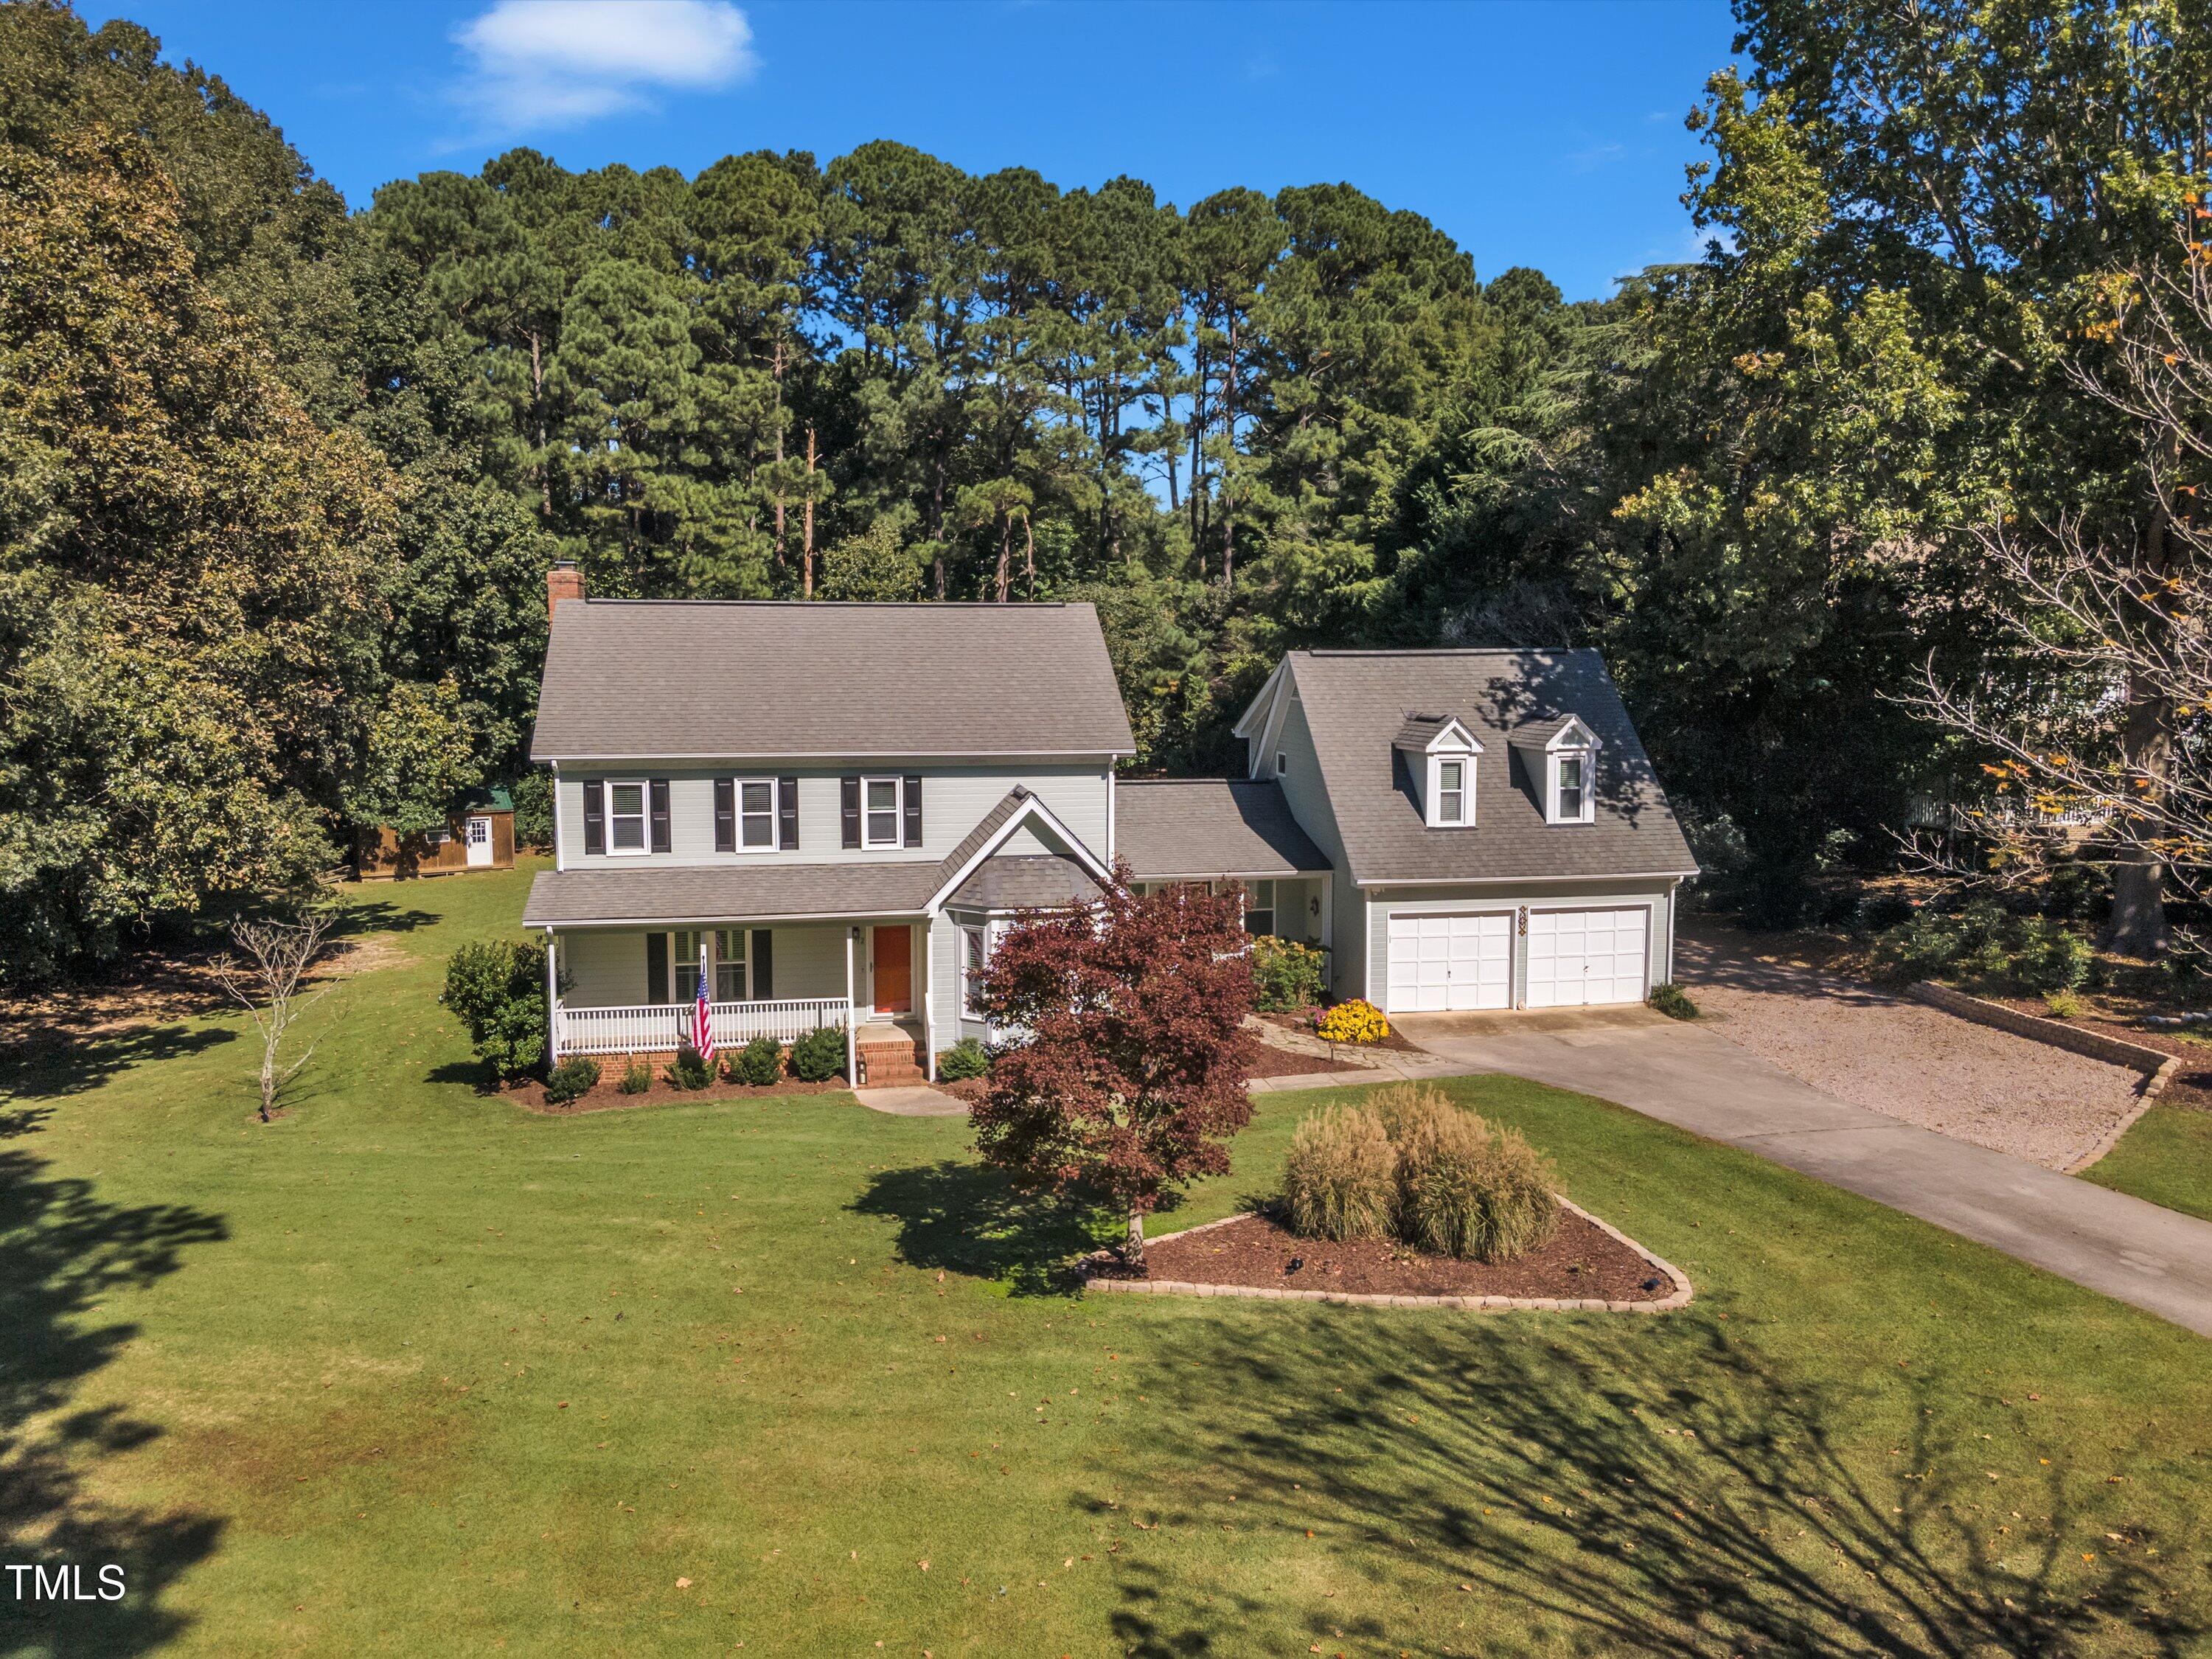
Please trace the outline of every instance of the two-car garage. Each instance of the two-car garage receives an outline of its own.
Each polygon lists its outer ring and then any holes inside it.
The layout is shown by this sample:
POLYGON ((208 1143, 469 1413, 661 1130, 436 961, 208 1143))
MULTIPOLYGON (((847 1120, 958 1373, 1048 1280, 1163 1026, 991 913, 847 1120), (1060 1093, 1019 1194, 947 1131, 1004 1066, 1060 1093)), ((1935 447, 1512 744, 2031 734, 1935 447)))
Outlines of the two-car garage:
POLYGON ((1526 1006, 1533 1008, 1640 1002, 1650 984, 1653 906, 1641 905, 1582 908, 1534 906, 1444 911, 1391 909, 1386 918, 1387 1011, 1393 1012, 1457 1012, 1526 1006))

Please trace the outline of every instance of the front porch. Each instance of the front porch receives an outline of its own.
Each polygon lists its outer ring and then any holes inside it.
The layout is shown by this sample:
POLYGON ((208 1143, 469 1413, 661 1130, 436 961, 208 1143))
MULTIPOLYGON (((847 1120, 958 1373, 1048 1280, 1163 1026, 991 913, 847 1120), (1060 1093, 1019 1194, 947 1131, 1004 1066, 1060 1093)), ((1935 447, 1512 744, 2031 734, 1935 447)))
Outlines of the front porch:
POLYGON ((846 1034, 846 1076, 856 1085, 933 1079, 932 1029, 930 917, 888 916, 833 923, 757 922, 738 919, 712 926, 643 929, 620 927, 548 928, 551 1058, 671 1054, 689 1042, 702 973, 706 975, 711 1028, 716 1049, 733 1049, 763 1036, 787 1045, 826 1025, 846 1034))

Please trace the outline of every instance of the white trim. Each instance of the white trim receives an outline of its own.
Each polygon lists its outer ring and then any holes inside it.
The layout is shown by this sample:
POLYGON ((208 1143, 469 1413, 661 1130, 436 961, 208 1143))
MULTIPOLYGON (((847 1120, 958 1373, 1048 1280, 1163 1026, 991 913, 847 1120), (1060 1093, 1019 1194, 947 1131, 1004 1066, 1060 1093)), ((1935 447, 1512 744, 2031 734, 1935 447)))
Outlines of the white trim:
POLYGON ((1115 769, 1109 764, 1104 773, 1107 800, 1106 825, 1107 829, 1105 858, 1107 865, 1111 868, 1115 857, 1116 817, 1115 769))
POLYGON ((846 931, 845 948, 847 1026, 847 1060, 846 1079, 848 1087, 859 1087, 857 1060, 857 1031, 860 1022, 860 1013, 854 994, 854 944, 860 928, 849 926, 846 931))
POLYGON ((930 913, 926 910, 876 907, 852 912, 809 912, 762 915, 752 912, 736 916, 720 914, 674 917, 659 916, 526 922, 525 926, 562 931, 579 931, 596 929, 652 929, 758 925, 770 923, 837 922, 883 918, 908 919, 924 917, 930 913))
POLYGON ((1273 701, 1290 668, 1290 659, 1287 654, 1279 662, 1231 729, 1231 736, 1248 738, 1253 734, 1248 728, 1255 715, 1265 703, 1273 713, 1273 701))
POLYGON ((1594 875, 1577 875, 1534 873, 1511 877, 1436 876, 1432 877, 1354 879, 1353 885, 1363 890, 1416 887, 1513 885, 1519 886, 1552 882, 1586 883, 1665 879, 1676 881, 1696 877, 1699 872, 1695 871, 1623 872, 1594 875))
POLYGON ((1029 794, 996 831, 932 894, 923 906, 926 912, 935 912, 957 887, 1032 815, 1040 818, 1068 848, 1097 880, 1110 879, 1110 867, 1102 862, 1036 794, 1029 794))
POLYGON ((1477 823, 1473 757, 1465 750, 1432 751, 1426 756, 1426 827, 1443 829, 1475 827, 1477 823), (1442 803, 1445 792, 1442 773, 1447 764, 1460 768, 1460 783, 1455 793, 1460 797, 1460 816, 1448 818, 1442 815, 1442 803))
POLYGON ((861 840, 859 850, 872 851, 902 849, 906 812, 906 779, 901 775, 863 774, 859 777, 861 840), (871 785, 887 782, 892 786, 894 800, 891 814, 893 819, 892 836, 887 842, 871 838, 869 818, 874 814, 868 799, 871 785))
POLYGON ((548 1054, 550 1066, 558 1066, 562 1058, 560 1040, 562 1033, 558 983, 556 932, 549 926, 545 931, 549 1025, 548 1054))
POLYGON ((1588 746, 1577 745, 1547 748, 1546 757, 1546 817, 1547 823, 1562 826, 1595 823, 1595 745, 1588 746), (1581 775, 1579 813, 1571 818, 1564 815, 1561 809, 1562 782, 1561 773, 1564 763, 1571 759, 1579 763, 1581 775))
POLYGON ((568 867, 565 861, 565 848, 562 828, 562 797, 559 763, 554 761, 550 768, 552 779, 551 795, 551 813, 555 842, 556 871, 565 871, 568 867))
POLYGON ((1562 726, 1547 739, 1544 746, 1547 752, 1554 752, 1568 749, 1595 749, 1601 746, 1601 738, 1577 715, 1570 714, 1562 726))
POLYGON ((987 969, 992 946, 991 923, 988 919, 980 923, 955 923, 958 937, 955 966, 956 992, 959 1019, 981 1024, 986 1018, 975 1010, 969 997, 970 981, 968 962, 969 934, 980 934, 982 939, 982 963, 987 969))
MULTIPOLYGON (((1502 917, 1507 924, 1505 945, 1505 1000, 1500 1006, 1507 1011, 1519 1006, 1522 975, 1516 925, 1522 906, 1476 901, 1467 907, 1444 909, 1385 910, 1382 944, 1384 996, 1389 997, 1389 956, 1395 927, 1401 918, 1408 922, 1438 919, 1502 917)), ((1388 1015, 1403 1012, 1495 1012, 1480 1007, 1463 1010, 1402 1010, 1379 1001, 1375 1005, 1388 1015)))
MULTIPOLYGON (((1543 1007, 1609 1006, 1632 1006, 1647 998, 1655 981, 1651 959, 1654 927, 1658 902, 1656 895, 1609 903, 1578 903, 1571 902, 1531 902, 1522 906, 1529 916, 1572 915, 1611 915, 1639 909, 1644 915, 1639 991, 1636 999, 1601 1003, 1546 1003, 1543 1007)), ((1534 1006, 1526 1000, 1532 975, 1525 976, 1514 1007, 1534 1006)), ((1534 930, 1528 937, 1533 942, 1534 930)))
POLYGON ((1449 751, 1470 752, 1478 755, 1486 752, 1484 745, 1457 716, 1448 716, 1443 727, 1420 749, 1420 752, 1434 755, 1449 751))
POLYGON ((1134 755, 1134 750, 1091 749, 1071 750, 852 751, 783 751, 745 754, 642 751, 579 752, 556 755, 533 750, 529 757, 532 762, 556 764, 562 761, 597 765, 625 765, 641 763, 658 764, 678 763, 733 766, 763 763, 819 762, 848 763, 881 761, 940 761, 957 763, 973 760, 1066 759, 1116 759, 1134 755))
POLYGON ((601 780, 605 793, 605 827, 602 857, 647 856, 652 854, 652 788, 649 778, 610 778, 601 780), (617 788, 634 787, 640 791, 641 805, 637 817, 641 835, 641 846, 628 848, 617 847, 616 830, 617 815, 614 809, 614 793, 617 788))
POLYGON ((926 1081, 934 1085, 936 1078, 937 1032, 934 1023, 933 980, 935 918, 932 916, 923 923, 924 968, 921 989, 921 1014, 924 1034, 924 1066, 926 1081))

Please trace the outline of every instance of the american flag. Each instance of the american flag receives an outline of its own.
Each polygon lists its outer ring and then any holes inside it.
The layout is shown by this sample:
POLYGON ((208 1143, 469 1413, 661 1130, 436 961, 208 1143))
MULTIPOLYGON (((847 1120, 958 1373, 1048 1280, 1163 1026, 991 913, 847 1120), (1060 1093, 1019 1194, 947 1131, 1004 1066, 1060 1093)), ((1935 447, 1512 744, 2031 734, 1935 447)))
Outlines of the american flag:
POLYGON ((693 1010, 691 1045, 704 1060, 712 1060, 714 1052, 711 1027, 709 994, 710 976, 708 946, 702 935, 701 948, 697 991, 693 1010))

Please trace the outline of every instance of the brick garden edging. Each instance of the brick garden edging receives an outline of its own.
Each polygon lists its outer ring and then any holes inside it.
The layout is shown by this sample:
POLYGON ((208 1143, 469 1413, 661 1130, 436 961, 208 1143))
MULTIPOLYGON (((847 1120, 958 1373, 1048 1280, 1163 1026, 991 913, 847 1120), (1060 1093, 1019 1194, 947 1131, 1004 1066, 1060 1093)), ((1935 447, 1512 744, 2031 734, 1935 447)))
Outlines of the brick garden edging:
POLYGON ((2129 1042, 2062 1021, 2035 1016, 1930 981, 1919 981, 1909 992, 1917 1000, 1958 1017, 2102 1061, 2134 1070, 2144 1076, 2143 1098, 2151 1099, 2162 1091, 2179 1065, 2179 1057, 2163 1050, 2129 1042))
MULTIPOLYGON (((1085 1290, 1417 1308, 1442 1308, 1486 1311, 1523 1310, 1660 1313, 1686 1306, 1694 1294, 1686 1274, 1607 1223, 1560 1196, 1559 1205, 1638 1254, 1674 1285, 1668 1296, 1654 1301, 1637 1302, 1590 1298, 1522 1297, 1457 1295, 1440 1296, 1362 1293, 1147 1279, 1135 1280, 1085 1275, 1085 1290)), ((1149 1247, 1249 1218, 1249 1211, 1146 1242, 1149 1247)))

